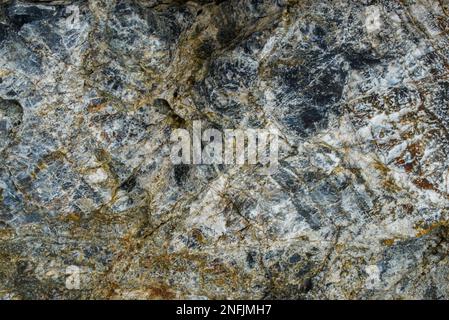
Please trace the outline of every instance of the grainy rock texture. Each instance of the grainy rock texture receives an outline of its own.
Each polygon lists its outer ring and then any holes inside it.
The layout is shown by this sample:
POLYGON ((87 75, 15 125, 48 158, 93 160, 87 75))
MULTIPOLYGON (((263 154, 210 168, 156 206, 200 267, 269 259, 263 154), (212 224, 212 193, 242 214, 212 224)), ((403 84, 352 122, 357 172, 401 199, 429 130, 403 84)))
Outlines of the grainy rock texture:
POLYGON ((449 36, 449 3, 445 0, 347 0, 343 1, 281 0, 179 1, 171 0, 1 1, 0 8, 0 299, 62 299, 115 298, 134 299, 223 298, 274 299, 449 299, 449 36), (282 150, 278 170, 272 175, 260 174, 261 166, 172 165, 170 134, 175 128, 191 128, 193 120, 200 120, 206 128, 260 128, 273 125, 282 133, 282 150))

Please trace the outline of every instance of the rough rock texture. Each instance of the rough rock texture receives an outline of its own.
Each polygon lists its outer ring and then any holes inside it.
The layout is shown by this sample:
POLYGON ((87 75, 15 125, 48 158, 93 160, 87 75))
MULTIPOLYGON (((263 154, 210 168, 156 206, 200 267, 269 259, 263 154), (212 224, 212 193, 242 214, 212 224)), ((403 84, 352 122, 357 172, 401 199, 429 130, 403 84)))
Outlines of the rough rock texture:
POLYGON ((308 299, 449 299, 449 36, 449 3, 445 0, 352 0, 338 1, 286 0, 174 1, 167 0, 0 1, 0 299, 90 298, 163 299, 191 298, 308 299), (193 120, 203 120, 203 125, 216 128, 256 128, 274 125, 282 134, 283 149, 278 170, 271 176, 260 174, 261 166, 173 165, 170 160, 170 133, 176 128, 191 128, 193 120), (67 287, 67 270, 74 266, 80 268, 80 288, 67 287), (70 4, 79 9, 79 19, 67 9, 70 4))

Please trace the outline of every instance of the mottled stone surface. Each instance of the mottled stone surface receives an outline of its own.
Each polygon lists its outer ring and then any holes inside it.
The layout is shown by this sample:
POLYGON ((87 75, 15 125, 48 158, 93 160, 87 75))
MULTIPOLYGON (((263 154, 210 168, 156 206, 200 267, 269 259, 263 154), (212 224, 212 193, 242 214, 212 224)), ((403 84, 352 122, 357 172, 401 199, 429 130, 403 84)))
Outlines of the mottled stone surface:
POLYGON ((96 298, 117 299, 239 298, 258 299, 449 299, 449 132, 449 3, 445 0, 313 1, 309 0, 149 1, 115 0, 63 1, 1 1, 0 10, 0 299, 79 299, 96 298), (204 126, 219 128, 256 128, 274 125, 282 134, 283 149, 278 170, 270 176, 262 175, 260 166, 173 165, 169 159, 171 130, 191 127, 193 120, 202 120, 204 126), (80 288, 73 288, 67 281, 74 266, 80 271, 80 288), (70 4, 79 9, 79 18, 67 9, 70 4))

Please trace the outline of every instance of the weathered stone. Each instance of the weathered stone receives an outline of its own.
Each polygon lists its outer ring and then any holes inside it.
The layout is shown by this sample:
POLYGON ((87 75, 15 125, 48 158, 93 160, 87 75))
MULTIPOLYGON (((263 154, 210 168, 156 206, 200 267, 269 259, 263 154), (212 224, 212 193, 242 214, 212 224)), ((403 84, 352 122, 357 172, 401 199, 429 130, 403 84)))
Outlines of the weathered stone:
POLYGON ((448 299, 449 191, 449 67, 448 7, 438 0, 394 1, 292 1, 288 0, 170 1, 151 0, 27 1, 1 0, 0 5, 0 299, 72 299, 115 298, 170 299, 203 297, 211 299, 448 299), (203 129, 258 129, 272 126, 280 131, 279 167, 270 175, 263 174, 262 165, 174 164, 170 161, 171 133, 176 129, 192 129, 194 120, 201 120, 203 129))

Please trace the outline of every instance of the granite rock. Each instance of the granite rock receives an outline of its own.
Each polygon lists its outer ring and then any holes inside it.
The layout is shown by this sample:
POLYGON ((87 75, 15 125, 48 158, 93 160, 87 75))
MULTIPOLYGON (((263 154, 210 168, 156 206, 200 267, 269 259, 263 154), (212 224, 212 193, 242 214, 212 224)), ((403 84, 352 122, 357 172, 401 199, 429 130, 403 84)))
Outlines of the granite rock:
POLYGON ((2 0, 0 6, 0 299, 449 299, 449 140, 449 6, 445 0, 344 1, 278 0, 177 1, 165 0, 14 1, 2 0), (171 132, 178 128, 192 128, 193 120, 201 120, 205 128, 261 128, 273 125, 281 134, 282 150, 276 172, 265 176, 258 165, 174 165, 170 160, 171 132))

